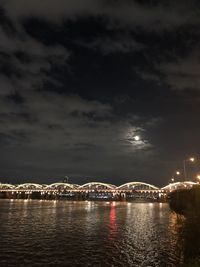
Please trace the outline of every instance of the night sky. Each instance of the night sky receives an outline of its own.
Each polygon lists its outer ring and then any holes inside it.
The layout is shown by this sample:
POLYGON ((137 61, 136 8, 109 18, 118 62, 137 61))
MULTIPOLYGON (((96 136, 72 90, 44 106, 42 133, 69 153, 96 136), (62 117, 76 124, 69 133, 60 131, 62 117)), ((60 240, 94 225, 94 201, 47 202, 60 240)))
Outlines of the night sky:
POLYGON ((89 181, 101 181, 118 185, 130 181, 143 181, 159 186, 167 184, 174 170, 181 168, 182 160, 191 155, 199 156, 200 144, 200 1, 168 0, 164 1, 148 0, 32 0, 0 0, 0 178, 0 182, 9 182, 13 183, 30 182, 50 183, 60 181, 67 175, 72 183, 82 184, 89 181), (141 137, 139 141, 133 139, 137 135, 141 137))

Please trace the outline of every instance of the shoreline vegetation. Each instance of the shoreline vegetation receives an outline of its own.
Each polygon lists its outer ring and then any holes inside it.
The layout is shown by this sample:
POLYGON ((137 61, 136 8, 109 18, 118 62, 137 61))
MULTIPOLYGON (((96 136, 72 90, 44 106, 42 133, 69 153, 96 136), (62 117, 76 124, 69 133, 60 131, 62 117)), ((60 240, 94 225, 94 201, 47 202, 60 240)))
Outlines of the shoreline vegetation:
POLYGON ((189 267, 200 267, 200 186, 196 186, 189 190, 185 189, 175 191, 169 194, 169 204, 171 209, 176 212, 178 218, 177 220, 179 227, 179 243, 181 246, 181 252, 183 261, 180 266, 189 267))

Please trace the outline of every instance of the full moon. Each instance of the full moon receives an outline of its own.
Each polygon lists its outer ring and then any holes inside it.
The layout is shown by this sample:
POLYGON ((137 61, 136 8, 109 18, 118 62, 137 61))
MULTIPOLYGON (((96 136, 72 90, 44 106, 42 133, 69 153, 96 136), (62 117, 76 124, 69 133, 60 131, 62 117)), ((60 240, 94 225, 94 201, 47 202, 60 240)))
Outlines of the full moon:
POLYGON ((135 141, 139 141, 140 139, 141 138, 137 135, 135 136, 134 137, 135 141))

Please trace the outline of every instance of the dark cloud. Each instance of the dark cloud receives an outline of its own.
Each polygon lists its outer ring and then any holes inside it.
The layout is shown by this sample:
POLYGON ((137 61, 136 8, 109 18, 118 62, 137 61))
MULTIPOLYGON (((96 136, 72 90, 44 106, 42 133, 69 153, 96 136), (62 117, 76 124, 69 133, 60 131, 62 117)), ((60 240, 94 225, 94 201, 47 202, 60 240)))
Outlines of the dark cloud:
POLYGON ((181 58, 178 54, 174 60, 167 61, 163 60, 164 61, 160 63, 156 62, 153 62, 153 72, 151 69, 151 72, 138 70, 137 72, 140 77, 145 80, 154 82, 155 84, 162 85, 167 84, 170 89, 182 91, 187 90, 199 91, 200 87, 199 71, 200 63, 199 50, 194 47, 192 51, 186 56, 181 56, 181 58))
MULTIPOLYGON (((19 105, 8 100, 1 103, 1 110, 2 114, 1 123, 1 133, 8 134, 15 136, 17 129, 29 137, 30 144, 24 143, 27 145, 37 147, 41 145, 45 147, 61 147, 64 145, 73 146, 77 144, 84 143, 108 147, 112 150, 112 146, 124 146, 127 140, 130 144, 132 142, 131 136, 134 136, 135 131, 141 131, 140 127, 133 127, 128 120, 113 122, 113 115, 111 106, 107 104, 103 104, 97 101, 89 101, 73 95, 66 96, 48 93, 24 91, 22 95, 24 100, 23 104, 19 105), (92 112, 94 116, 85 116, 92 112), (29 115, 24 117, 24 113, 29 115), (76 116, 73 115, 76 111, 76 116)), ((148 144, 141 142, 135 144, 133 143, 132 149, 142 148, 148 146, 148 144)), ((23 141, 20 145, 24 146, 23 141)))
POLYGON ((172 89, 179 90, 200 90, 200 59, 199 52, 197 51, 193 51, 189 56, 182 58, 177 58, 177 60, 173 62, 167 63, 163 63, 160 67, 161 72, 165 75, 166 82, 169 84, 172 89))
POLYGON ((0 46, 0 58, 1 62, 0 65, 1 73, 0 80, 1 94, 8 94, 13 93, 17 90, 31 90, 35 88, 38 90, 40 86, 43 86, 44 82, 48 80, 54 80, 47 74, 51 69, 53 65, 57 64, 61 65, 65 63, 69 56, 69 52, 65 48, 60 45, 50 46, 45 46, 44 44, 28 35, 21 25, 20 23, 16 22, 15 26, 13 26, 15 30, 14 34, 10 34, 9 29, 5 30, 3 26, 0 26, 0 37, 1 41, 0 46))
POLYGON ((140 50, 144 48, 144 45, 136 42, 133 38, 124 36, 117 36, 119 37, 109 38, 111 37, 101 38, 97 38, 93 41, 89 43, 80 43, 80 44, 89 48, 101 51, 103 55, 107 55, 111 53, 119 53, 117 52, 124 53, 128 53, 132 51, 136 51, 140 50))
POLYGON ((199 14, 197 9, 194 8, 198 1, 190 1, 190 3, 180 1, 176 2, 172 1, 155 1, 154 4, 147 5, 141 4, 137 1, 112 1, 90 0, 83 1, 79 0, 74 1, 70 0, 64 1, 65 0, 60 0, 56 2, 52 0, 37 1, 13 0, 1 1, 6 10, 11 17, 39 17, 43 19, 47 19, 49 21, 59 23, 66 19, 76 19, 80 16, 105 16, 113 25, 124 26, 137 26, 151 29, 165 29, 199 21, 199 14))

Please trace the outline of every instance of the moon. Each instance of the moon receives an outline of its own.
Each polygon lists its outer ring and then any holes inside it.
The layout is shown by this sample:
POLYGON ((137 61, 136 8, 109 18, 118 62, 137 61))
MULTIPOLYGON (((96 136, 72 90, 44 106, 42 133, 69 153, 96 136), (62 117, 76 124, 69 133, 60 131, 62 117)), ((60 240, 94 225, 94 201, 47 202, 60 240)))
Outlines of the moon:
POLYGON ((136 135, 135 137, 134 135, 134 140, 137 141, 141 140, 140 139, 140 136, 136 135))

